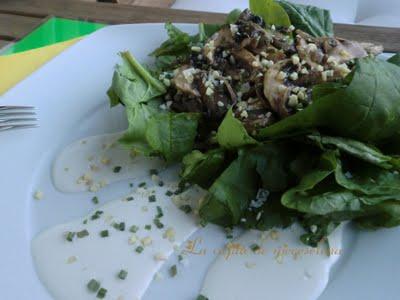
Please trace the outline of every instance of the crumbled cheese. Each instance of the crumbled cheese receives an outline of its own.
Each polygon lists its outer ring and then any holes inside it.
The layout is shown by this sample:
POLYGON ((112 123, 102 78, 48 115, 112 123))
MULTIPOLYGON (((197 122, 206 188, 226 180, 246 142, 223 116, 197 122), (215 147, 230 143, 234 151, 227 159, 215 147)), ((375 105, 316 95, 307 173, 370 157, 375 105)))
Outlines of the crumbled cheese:
POLYGON ((163 78, 163 82, 165 86, 169 87, 171 84, 171 83, 170 79, 165 78, 164 80, 163 78))
POLYGON ((218 101, 217 104, 219 107, 224 107, 225 106, 223 102, 222 101, 218 101))
POLYGON ((349 54, 346 50, 342 49, 339 53, 342 58, 349 58, 349 54))
POLYGON ((288 27, 288 31, 290 32, 293 32, 295 30, 295 26, 291 25, 288 27))
POLYGON ((167 108, 166 104, 162 104, 158 107, 162 110, 167 110, 167 108))
POLYGON ((279 239, 279 235, 278 231, 274 230, 271 230, 269 234, 269 237, 273 240, 277 240, 279 239))
POLYGON ((196 46, 192 46, 191 49, 193 52, 199 52, 197 53, 201 52, 201 47, 196 46))
POLYGON ((271 25, 271 30, 274 31, 276 30, 276 26, 275 25, 271 25))
POLYGON ((278 91, 282 93, 287 91, 287 87, 284 85, 282 84, 278 86, 278 91))
POLYGON ((305 100, 306 99, 306 95, 305 92, 301 91, 297 94, 298 99, 301 100, 305 100))
POLYGON ((319 228, 315 225, 311 225, 310 228, 310 230, 312 233, 316 233, 318 229, 319 228))
POLYGON ((300 59, 298 55, 296 54, 295 56, 294 54, 291 58, 293 65, 296 65, 300 64, 300 59))
POLYGON ((101 163, 105 165, 109 165, 111 161, 111 159, 103 157, 101 160, 101 163))
POLYGON ((141 239, 141 242, 143 246, 148 246, 152 244, 152 238, 148 236, 146 237, 141 239))
POLYGON ((296 81, 299 77, 297 72, 292 72, 290 75, 290 79, 294 81, 296 81))
POLYGON ((263 59, 261 61, 262 66, 269 68, 273 66, 274 64, 275 63, 271 60, 263 59))
POLYGON ((167 108, 170 108, 173 103, 172 101, 168 101, 166 102, 167 108))
POLYGON ((327 63, 333 65, 337 65, 337 61, 335 57, 331 56, 329 56, 327 60, 327 63))
POLYGON ((324 71, 324 67, 321 65, 317 65, 316 67, 315 65, 315 70, 319 72, 323 72, 324 71))
POLYGON ((134 233, 130 238, 129 237, 128 243, 131 245, 135 244, 138 238, 137 237, 134 233))
POLYGON ((294 87, 292 90, 292 92, 297 94, 300 90, 300 88, 298 87, 294 87))
POLYGON ((305 67, 301 69, 300 73, 305 75, 308 74, 309 74, 309 72, 307 68, 305 67))
POLYGON ((296 95, 291 95, 290 94, 288 103, 289 107, 295 108, 293 107, 296 107, 298 104, 298 96, 296 95))
POLYGON ((307 50, 310 52, 314 52, 318 50, 317 46, 315 45, 317 44, 311 43, 307 45, 307 50))
POLYGON ((261 66, 260 62, 256 60, 255 59, 252 63, 252 66, 256 68, 261 66))
POLYGON ((263 51, 259 54, 263 57, 265 58, 269 55, 264 51, 263 51))
POLYGON ((342 63, 344 64, 339 65, 334 69, 339 72, 340 76, 344 77, 348 75, 351 71, 346 64, 342 63))
POLYGON ((257 265, 255 263, 251 262, 246 262, 245 264, 246 268, 250 269, 255 267, 257 265))
POLYGON ((280 71, 277 76, 278 81, 279 80, 283 80, 287 77, 287 73, 286 73, 282 71, 280 71))
POLYGON ((248 112, 245 110, 243 110, 240 115, 242 118, 248 118, 248 112))
POLYGON ((206 91, 206 95, 208 96, 212 96, 214 94, 214 90, 210 87, 208 87, 206 91))
POLYGON ((232 34, 235 35, 238 31, 238 26, 235 24, 230 24, 230 29, 232 34))
POLYGON ((154 259, 157 261, 166 261, 167 259, 167 257, 162 253, 157 253, 154 255, 154 259))
POLYGON ((76 256, 72 256, 67 259, 67 264, 71 264, 77 261, 77 257, 76 256))
POLYGON ((33 197, 34 195, 34 199, 39 200, 43 199, 44 195, 44 193, 42 191, 38 190, 34 193, 33 197))
POLYGON ((171 228, 169 228, 164 232, 163 237, 164 238, 168 239, 170 242, 174 242, 175 240, 175 231, 174 229, 170 227, 171 228))

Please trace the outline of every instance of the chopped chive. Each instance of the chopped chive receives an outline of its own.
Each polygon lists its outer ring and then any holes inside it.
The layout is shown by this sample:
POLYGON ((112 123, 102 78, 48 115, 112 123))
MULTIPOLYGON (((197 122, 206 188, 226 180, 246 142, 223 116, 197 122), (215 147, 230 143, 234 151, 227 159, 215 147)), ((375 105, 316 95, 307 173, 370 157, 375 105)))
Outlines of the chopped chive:
POLYGON ((174 193, 172 191, 168 190, 165 194, 169 197, 171 197, 174 193))
POLYGON ((151 225, 147 224, 149 225, 145 225, 145 229, 147 230, 151 230, 151 225))
POLYGON ((123 231, 125 230, 125 224, 124 222, 118 223, 114 222, 112 225, 116 230, 123 231))
POLYGON ((116 166, 113 168, 113 172, 115 173, 119 173, 121 171, 122 167, 120 166, 116 166))
POLYGON ((130 232, 135 233, 139 230, 139 227, 135 225, 132 225, 129 230, 130 232))
POLYGON ((129 273, 125 270, 120 270, 120 272, 118 274, 118 278, 122 280, 125 280, 128 274, 129 273))
POLYGON ((160 218, 164 216, 162 209, 160 206, 157 206, 156 209, 157 209, 157 213, 156 218, 160 218))
POLYGON ((164 224, 157 218, 156 217, 153 221, 153 222, 158 229, 160 229, 164 227, 164 224))
POLYGON ((76 233, 77 237, 79 238, 83 238, 89 235, 89 232, 85 229, 81 231, 76 233))
POLYGON ((174 190, 174 194, 177 195, 181 194, 183 191, 183 189, 179 187, 175 192, 174 190))
POLYGON ((191 213, 192 211, 192 207, 189 205, 184 205, 180 206, 180 209, 187 214, 191 213))
POLYGON ((261 249, 260 246, 256 244, 252 244, 250 247, 250 249, 254 252, 256 252, 261 249))
POLYGON ((158 182, 158 186, 163 187, 164 186, 164 182, 161 180, 158 182))
POLYGON ((150 169, 149 171, 150 175, 158 175, 159 173, 157 169, 150 169))
POLYGON ((129 197, 127 197, 126 200, 129 201, 131 201, 135 199, 131 196, 129 197))
POLYGON ((142 182, 137 186, 141 187, 145 187, 146 186, 146 182, 142 182))
POLYGON ((206 220, 202 219, 201 219, 199 223, 200 226, 202 227, 206 227, 206 226, 208 223, 206 220))
POLYGON ((87 287, 90 291, 94 293, 95 292, 97 292, 100 287, 100 283, 96 280, 94 279, 92 279, 88 282, 87 287))
POLYGON ((66 240, 70 242, 72 242, 75 235, 75 232, 68 232, 66 235, 66 240))
POLYGON ((182 255, 180 253, 178 256, 178 261, 180 262, 184 259, 182 255))
POLYGON ((156 200, 156 196, 154 195, 150 195, 148 198, 149 202, 155 202, 156 200))
POLYGON ((137 246, 139 247, 136 247, 135 251, 138 253, 142 253, 144 249, 142 246, 137 246))
POLYGON ((86 225, 88 221, 86 218, 83 222, 84 225, 86 225))
POLYGON ((100 232, 100 236, 104 238, 104 237, 108 237, 109 235, 109 231, 108 230, 104 230, 100 232))
POLYGON ((169 272, 171 277, 175 277, 177 274, 177 267, 176 265, 172 265, 174 266, 170 267, 169 272))
POLYGON ((101 289, 99 290, 96 297, 99 299, 104 299, 107 293, 107 290, 103 288, 99 288, 101 289))
POLYGON ((199 296, 195 299, 198 300, 208 300, 210 299, 206 297, 200 294, 201 295, 197 295, 199 296))
POLYGON ((228 239, 232 239, 233 237, 233 233, 232 228, 228 227, 225 228, 226 238, 228 239))
POLYGON ((103 213, 103 211, 97 211, 91 216, 91 220, 95 220, 100 218, 103 213))
POLYGON ((99 200, 97 196, 94 196, 92 199, 92 204, 93 202, 96 206, 99 202, 99 200))
POLYGON ((135 185, 133 183, 129 183, 129 187, 131 188, 135 185))

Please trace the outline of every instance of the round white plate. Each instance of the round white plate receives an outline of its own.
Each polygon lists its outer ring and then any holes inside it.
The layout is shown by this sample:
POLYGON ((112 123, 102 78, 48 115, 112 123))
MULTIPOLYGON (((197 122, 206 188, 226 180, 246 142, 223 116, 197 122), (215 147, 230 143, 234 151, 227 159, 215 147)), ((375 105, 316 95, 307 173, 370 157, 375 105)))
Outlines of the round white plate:
MULTIPOLYGON (((151 62, 147 55, 166 38, 162 23, 134 25, 110 26, 87 37, 61 54, 0 98, 2 104, 31 105, 36 106, 40 120, 40 128, 29 130, 0 133, 0 222, 2 230, 0 236, 0 299, 30 300, 35 299, 45 300, 51 298, 36 276, 30 252, 30 242, 37 233, 50 226, 67 221, 86 214, 93 209, 90 193, 64 194, 54 189, 50 175, 52 161, 59 151, 71 142, 87 136, 118 131, 126 128, 125 116, 121 108, 109 109, 106 94, 115 65, 119 60, 117 53, 129 49, 141 62, 151 62), (37 188, 44 192, 44 199, 39 201, 33 199, 32 195, 37 188)), ((400 296, 398 281, 400 274, 400 262, 396 259, 400 249, 400 229, 385 230, 359 233, 351 227, 346 233, 343 254, 332 275, 332 280, 320 300, 353 299, 371 299, 398 300, 400 296)), ((195 237, 203 238, 203 246, 209 250, 205 256, 189 256, 190 266, 181 270, 177 277, 152 283, 144 298, 148 300, 164 299, 191 300, 196 298, 208 266, 215 257, 212 250, 224 246, 225 236, 221 229, 211 226, 198 232, 195 237)), ((99 198, 112 200, 129 192, 127 181, 108 186, 100 192, 99 198)), ((194 33, 198 28, 193 25, 181 25, 182 29, 194 33)), ((163 272, 177 260, 173 257, 164 265, 163 272)), ((268 299, 268 285, 274 282, 266 282, 266 299, 268 299)), ((226 286, 220 288, 229 288, 229 283, 222 280, 226 286)))

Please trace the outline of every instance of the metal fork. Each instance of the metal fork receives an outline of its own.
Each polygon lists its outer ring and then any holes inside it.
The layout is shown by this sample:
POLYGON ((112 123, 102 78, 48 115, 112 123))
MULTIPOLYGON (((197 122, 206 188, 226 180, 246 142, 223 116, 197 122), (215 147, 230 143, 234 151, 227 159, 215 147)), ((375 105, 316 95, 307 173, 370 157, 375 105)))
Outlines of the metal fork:
POLYGON ((3 131, 17 129, 33 128, 38 126, 37 123, 35 108, 31 106, 0 106, 0 132, 3 131))

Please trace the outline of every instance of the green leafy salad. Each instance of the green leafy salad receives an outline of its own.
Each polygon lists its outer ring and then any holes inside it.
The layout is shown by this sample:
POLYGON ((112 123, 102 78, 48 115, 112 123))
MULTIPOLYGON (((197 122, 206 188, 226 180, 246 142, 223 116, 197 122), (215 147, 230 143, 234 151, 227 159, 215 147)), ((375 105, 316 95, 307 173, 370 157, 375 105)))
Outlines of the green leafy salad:
POLYGON ((378 45, 351 41, 335 37, 329 11, 314 7, 295 4, 282 0, 250 0, 250 9, 243 11, 236 10, 230 13, 225 24, 200 24, 198 34, 190 35, 171 24, 165 24, 169 38, 150 54, 155 59, 151 67, 142 66, 129 52, 121 52, 122 62, 116 68, 108 94, 112 106, 122 104, 125 108, 129 126, 120 142, 137 154, 162 157, 169 163, 182 163, 181 186, 196 184, 209 191, 200 203, 199 214, 203 224, 213 223, 229 228, 236 226, 265 230, 275 227, 287 227, 295 221, 303 225, 305 232, 300 238, 306 245, 317 246, 342 222, 351 220, 361 228, 374 229, 400 225, 400 58, 399 54, 386 61, 376 57, 384 50, 378 45))

